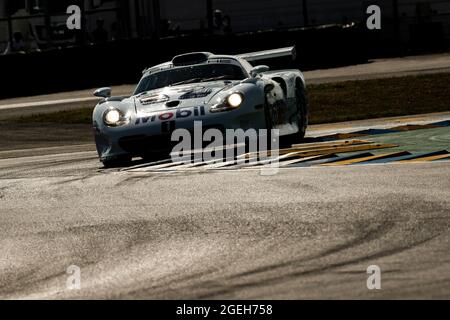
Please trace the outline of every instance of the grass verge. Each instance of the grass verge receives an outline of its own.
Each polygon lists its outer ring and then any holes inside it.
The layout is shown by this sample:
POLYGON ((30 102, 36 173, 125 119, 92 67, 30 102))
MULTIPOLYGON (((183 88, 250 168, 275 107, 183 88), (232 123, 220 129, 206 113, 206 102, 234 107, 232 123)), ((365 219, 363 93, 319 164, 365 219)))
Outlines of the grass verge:
MULTIPOLYGON (((366 119, 394 116, 450 111, 450 73, 416 76, 411 76, 394 78, 343 82, 308 86, 310 106, 310 123, 314 124, 366 119)), ((50 123, 73 124, 91 124, 92 108, 82 109, 45 114, 41 114, 18 118, 11 121, 25 123, 50 123)))

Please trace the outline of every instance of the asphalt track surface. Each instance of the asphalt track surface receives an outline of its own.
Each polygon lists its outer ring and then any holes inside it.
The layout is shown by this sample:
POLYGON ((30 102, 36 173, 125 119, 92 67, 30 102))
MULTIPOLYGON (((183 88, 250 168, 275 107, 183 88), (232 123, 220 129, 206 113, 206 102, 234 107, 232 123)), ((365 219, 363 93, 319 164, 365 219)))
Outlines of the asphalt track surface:
MULTIPOLYGON (((138 173, 102 169, 94 152, 77 149, 71 152, 0 159, 0 299, 136 298, 193 299, 209 298, 282 299, 313 298, 450 298, 450 161, 440 162, 280 169, 278 175, 262 176, 259 171, 234 170, 198 172, 138 173), (71 264, 81 267, 81 290, 68 290, 66 270, 71 264), (367 290, 367 270, 371 264, 381 267, 381 290, 367 290)), ((322 132, 348 130, 350 124, 321 127, 322 132)), ((356 122, 353 128, 360 128, 363 122, 356 122)))

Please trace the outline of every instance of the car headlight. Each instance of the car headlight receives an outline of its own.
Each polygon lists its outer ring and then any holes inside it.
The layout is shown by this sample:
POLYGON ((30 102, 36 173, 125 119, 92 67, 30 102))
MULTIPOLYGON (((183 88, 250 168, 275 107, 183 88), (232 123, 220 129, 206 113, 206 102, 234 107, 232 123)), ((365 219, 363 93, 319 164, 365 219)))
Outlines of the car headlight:
POLYGON ((123 125, 128 123, 129 121, 129 117, 125 117, 127 116, 120 110, 116 108, 110 108, 104 112, 103 118, 104 122, 107 126, 114 127, 123 125))
POLYGON ((237 93, 232 93, 227 99, 228 104, 232 107, 234 108, 238 107, 242 104, 243 100, 243 96, 241 94, 237 93))
POLYGON ((241 106, 243 101, 244 101, 244 96, 243 94, 239 92, 235 92, 226 97, 225 99, 210 108, 210 112, 220 112, 232 110, 237 108, 241 106))

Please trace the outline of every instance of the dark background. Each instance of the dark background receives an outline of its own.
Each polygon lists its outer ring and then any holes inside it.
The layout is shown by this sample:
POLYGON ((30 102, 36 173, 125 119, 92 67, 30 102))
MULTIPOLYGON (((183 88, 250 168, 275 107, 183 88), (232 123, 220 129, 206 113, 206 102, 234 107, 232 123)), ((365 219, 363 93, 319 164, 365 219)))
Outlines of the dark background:
MULTIPOLYGON (((218 26, 214 1, 209 0, 202 4, 206 11, 198 15, 203 18, 196 29, 184 29, 180 27, 186 20, 179 18, 181 22, 171 21, 161 15, 161 2, 154 0, 145 1, 131 11, 127 0, 114 1, 78 0, 64 1, 38 0, 22 0, 8 1, 2 0, 3 12, 2 25, 8 41, 12 40, 17 21, 29 28, 32 39, 36 40, 40 50, 0 55, 0 68, 3 80, 0 98, 33 95, 137 82, 144 68, 169 60, 176 54, 193 51, 207 51, 226 54, 242 53, 294 45, 298 48, 296 60, 284 59, 263 62, 274 68, 284 68, 291 67, 309 70, 361 63, 373 58, 446 51, 449 41, 446 37, 446 12, 432 11, 434 3, 440 6, 443 1, 430 0, 429 11, 422 9, 424 3, 418 2, 414 17, 407 21, 402 15, 399 0, 373 1, 382 7, 382 30, 367 30, 365 20, 368 16, 364 11, 365 6, 362 0, 360 20, 346 21, 345 11, 341 22, 324 25, 308 16, 308 6, 314 1, 298 0, 299 20, 297 25, 284 25, 281 21, 271 28, 243 31, 233 31, 233 19, 229 29, 218 26), (83 10, 82 30, 75 32, 64 27, 65 9, 69 4, 78 4, 83 10), (92 37, 99 19, 107 21, 108 40, 100 41, 92 37)), ((178 7, 178 17, 184 16, 178 7)), ((184 2, 187 8, 190 2, 184 2)), ((240 23, 241 30, 245 24, 240 23)))

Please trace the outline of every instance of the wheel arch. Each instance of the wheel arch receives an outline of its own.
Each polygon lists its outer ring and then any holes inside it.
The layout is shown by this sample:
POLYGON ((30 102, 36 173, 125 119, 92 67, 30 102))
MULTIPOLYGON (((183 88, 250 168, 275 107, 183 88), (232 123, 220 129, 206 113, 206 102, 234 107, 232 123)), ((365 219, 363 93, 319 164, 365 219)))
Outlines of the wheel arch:
POLYGON ((285 79, 279 76, 278 76, 270 78, 272 79, 272 80, 279 84, 285 96, 289 95, 288 94, 288 89, 287 84, 285 79))
POLYGON ((306 90, 306 85, 304 79, 301 79, 303 78, 297 76, 295 79, 295 84, 296 88, 301 88, 305 90, 306 90))

